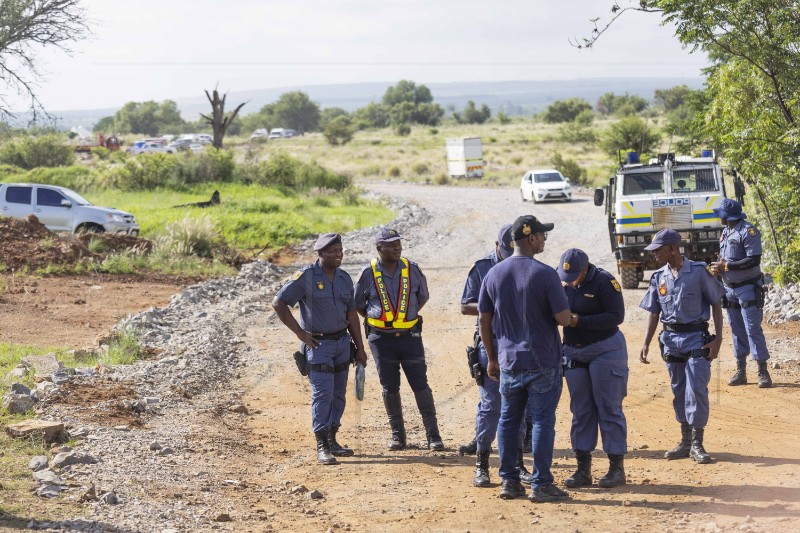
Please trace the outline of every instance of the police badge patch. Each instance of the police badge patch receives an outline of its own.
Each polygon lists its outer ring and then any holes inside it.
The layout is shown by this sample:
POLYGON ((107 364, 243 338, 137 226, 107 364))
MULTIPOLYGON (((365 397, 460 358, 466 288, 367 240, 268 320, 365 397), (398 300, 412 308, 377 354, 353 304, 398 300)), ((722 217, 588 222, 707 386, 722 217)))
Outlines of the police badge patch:
POLYGON ((616 279, 612 279, 610 280, 612 285, 617 292, 621 292, 621 288, 619 284, 616 279))
POLYGON ((667 288, 665 283, 663 281, 659 286, 659 294, 662 296, 666 296, 667 292, 667 288))
POLYGON ((562 269, 566 272, 568 272, 570 269, 570 265, 568 262, 564 262, 562 265, 562 269))
POLYGON ((318 281, 317 284, 318 289, 320 290, 324 290, 325 286, 323 281, 318 281))
POLYGON ((748 229, 748 234, 751 236, 755 236, 756 234, 755 228, 751 227, 749 228, 748 229))
POLYGON ((302 270, 299 270, 293 274, 292 279, 293 280, 297 280, 298 278, 302 276, 303 272, 302 270))

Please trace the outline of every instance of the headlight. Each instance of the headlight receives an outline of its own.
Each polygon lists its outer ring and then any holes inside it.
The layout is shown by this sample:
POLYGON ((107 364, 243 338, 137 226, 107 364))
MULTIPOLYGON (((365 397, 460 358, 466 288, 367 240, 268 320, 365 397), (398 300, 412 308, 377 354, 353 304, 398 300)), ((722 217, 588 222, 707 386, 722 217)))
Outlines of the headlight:
POLYGON ((124 223, 124 218, 120 215, 110 213, 106 215, 106 217, 109 221, 122 223, 123 221, 124 223))
POLYGON ((571 185, 567 184, 564 188, 565 191, 570 191, 572 189, 571 185))

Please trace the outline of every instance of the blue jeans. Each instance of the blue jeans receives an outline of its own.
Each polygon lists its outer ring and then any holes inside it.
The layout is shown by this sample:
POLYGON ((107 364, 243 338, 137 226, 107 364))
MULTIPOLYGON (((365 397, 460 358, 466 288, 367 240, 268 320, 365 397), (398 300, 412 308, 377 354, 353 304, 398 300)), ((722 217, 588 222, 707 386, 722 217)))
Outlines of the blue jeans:
POLYGON ((498 429, 498 444, 500 459, 500 478, 519 480, 519 472, 516 466, 518 454, 518 438, 520 425, 527 405, 533 421, 532 439, 533 471, 532 487, 542 487, 554 482, 551 470, 555 433, 556 409, 563 387, 560 368, 547 368, 538 370, 500 371, 501 414, 498 429))
MULTIPOLYGON (((489 378, 486 370, 488 358, 482 341, 479 346, 479 361, 484 375, 482 383, 479 387, 479 401, 476 414, 476 443, 478 451, 490 451, 497 432, 501 409, 500 383, 489 378)), ((519 447, 522 447, 527 425, 523 419, 520 425, 519 447)))

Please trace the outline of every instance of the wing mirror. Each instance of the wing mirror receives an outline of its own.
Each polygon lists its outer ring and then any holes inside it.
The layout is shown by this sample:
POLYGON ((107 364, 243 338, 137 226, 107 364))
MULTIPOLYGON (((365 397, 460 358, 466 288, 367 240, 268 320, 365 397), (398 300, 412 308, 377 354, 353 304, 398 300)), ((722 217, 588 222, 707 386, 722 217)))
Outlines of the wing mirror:
POLYGON ((601 188, 596 188, 594 194, 594 205, 597 206, 602 206, 604 202, 605 191, 601 188))
POLYGON ((62 199, 60 204, 62 207, 66 207, 69 208, 72 206, 72 202, 71 201, 66 199, 62 199))

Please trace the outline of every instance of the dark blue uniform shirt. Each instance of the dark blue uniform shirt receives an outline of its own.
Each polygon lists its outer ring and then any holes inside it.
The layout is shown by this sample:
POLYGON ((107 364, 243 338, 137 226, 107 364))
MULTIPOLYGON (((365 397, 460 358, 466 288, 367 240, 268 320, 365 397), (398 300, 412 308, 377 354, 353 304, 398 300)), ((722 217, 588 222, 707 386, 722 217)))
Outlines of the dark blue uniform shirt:
POLYGON ((461 301, 462 304, 477 303, 479 298, 481 284, 486 275, 492 267, 499 262, 495 251, 476 261, 468 274, 463 291, 461 301))
POLYGON ((590 264, 586 277, 578 287, 565 286, 571 312, 579 315, 577 327, 564 327, 564 344, 579 347, 606 339, 614 335, 619 330, 618 325, 623 322, 625 313, 624 302, 620 287, 613 275, 606 271, 590 264))
MULTIPOLYGON (((749 256, 760 256, 762 252, 760 231, 746 221, 742 220, 732 228, 727 227, 723 230, 720 242, 720 257, 728 262, 742 260, 749 256)), ((723 281, 737 283, 755 278, 761 273, 760 265, 744 270, 729 270, 722 273, 723 281)))
POLYGON ((332 281, 326 276, 321 267, 318 260, 313 265, 309 265, 295 273, 292 279, 286 283, 276 296, 292 307, 299 302, 300 306, 300 324, 303 329, 312 333, 330 334, 344 330, 348 327, 347 312, 355 310, 355 305, 352 290, 352 279, 347 272, 337 268, 332 281))
POLYGON ((494 313, 492 327, 498 343, 498 357, 501 370, 511 371, 522 370, 536 370, 559 367, 561 359, 561 340, 554 315, 569 309, 569 305, 556 270, 535 259, 523 256, 511 256, 490 269, 482 284, 478 303, 479 313, 494 313))

